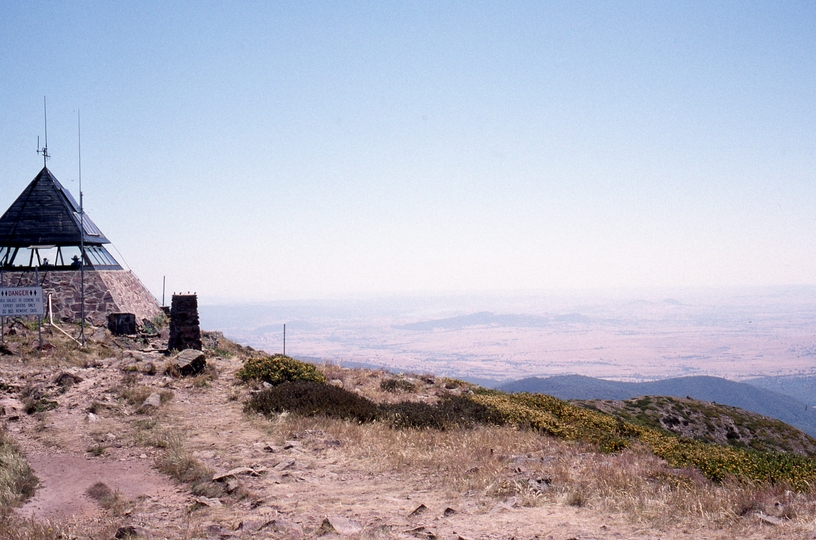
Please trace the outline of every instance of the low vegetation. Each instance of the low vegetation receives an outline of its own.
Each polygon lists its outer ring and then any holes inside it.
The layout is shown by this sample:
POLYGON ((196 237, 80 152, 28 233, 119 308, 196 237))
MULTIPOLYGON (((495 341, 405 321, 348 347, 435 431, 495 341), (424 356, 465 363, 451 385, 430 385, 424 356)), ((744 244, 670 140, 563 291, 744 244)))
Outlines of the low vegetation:
POLYGON ((582 407, 610 414, 625 421, 651 428, 668 431, 686 439, 692 439, 704 442, 722 444, 742 449, 789 453, 805 456, 816 456, 816 440, 804 433, 778 420, 730 406, 686 398, 659 396, 645 396, 621 401, 604 400, 576 401, 570 402, 582 407))
POLYGON ((17 445, 8 437, 4 431, 0 431, 0 510, 11 507, 34 494, 38 481, 17 445))
POLYGON ((237 377, 245 381, 260 381, 273 385, 277 385, 289 381, 304 381, 325 382, 325 377, 314 365, 296 360, 284 355, 277 354, 275 355, 249 358, 237 372, 237 377))
MULTIPOLYGON (((693 467, 715 482, 732 481, 785 486, 801 491, 816 485, 816 462, 808 457, 786 452, 755 450, 685 438, 666 430, 619 418, 606 413, 577 406, 551 396, 524 393, 514 394, 476 388, 470 392, 459 394, 443 393, 435 404, 407 400, 396 403, 378 404, 356 393, 309 379, 297 381, 295 375, 286 382, 254 394, 246 404, 247 410, 270 415, 286 411, 305 416, 319 415, 358 422, 378 421, 395 428, 422 428, 445 429, 486 425, 508 425, 551 435, 564 440, 589 444, 602 453, 618 452, 639 445, 666 461, 669 466, 677 468, 693 467)), ((287 373, 312 375, 305 365, 293 359, 287 368, 287 373)))
POLYGON ((502 415, 488 407, 462 396, 445 395, 434 405, 416 401, 406 401, 378 404, 363 396, 335 386, 311 381, 295 381, 281 384, 254 394, 246 404, 246 410, 268 415, 285 412, 309 416, 319 415, 362 423, 379 421, 396 428, 430 428, 442 430, 458 427, 504 423, 502 415))

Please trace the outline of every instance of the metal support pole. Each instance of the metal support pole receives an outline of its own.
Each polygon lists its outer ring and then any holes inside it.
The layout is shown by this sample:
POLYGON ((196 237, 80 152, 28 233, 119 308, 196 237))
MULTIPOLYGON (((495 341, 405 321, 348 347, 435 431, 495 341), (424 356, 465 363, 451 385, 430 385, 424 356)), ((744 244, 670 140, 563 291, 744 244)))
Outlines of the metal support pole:
MULTIPOLYGON (((0 330, 0 342, 5 343, 5 316, 0 317, 0 324, 3 326, 0 330)), ((4 273, 2 269, 0 269, 0 287, 4 287, 4 273)), ((4 261, 0 261, 0 264, 4 264, 4 261)))
POLYGON ((84 205, 82 188, 81 165, 81 121, 80 112, 78 109, 78 162, 80 201, 80 244, 81 256, 80 263, 81 285, 81 317, 80 340, 81 346, 85 347, 85 292, 84 271, 85 259, 86 257, 84 239, 85 234, 84 223, 84 205))
MULTIPOLYGON (((39 350, 42 350, 43 345, 42 334, 42 313, 37 315, 38 326, 38 330, 39 350)), ((35 285, 40 288, 39 273, 39 265, 35 269, 35 285)))

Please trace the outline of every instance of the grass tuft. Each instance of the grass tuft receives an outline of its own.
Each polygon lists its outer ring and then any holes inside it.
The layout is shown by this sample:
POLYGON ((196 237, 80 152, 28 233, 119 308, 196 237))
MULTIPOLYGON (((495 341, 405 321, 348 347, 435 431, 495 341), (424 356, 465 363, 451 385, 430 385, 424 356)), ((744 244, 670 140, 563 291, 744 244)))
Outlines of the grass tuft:
POLYGON ((36 488, 38 481, 19 448, 8 436, 4 431, 0 431, 0 510, 5 510, 32 496, 36 488))
POLYGON ((175 432, 165 432, 157 435, 153 445, 165 449, 163 455, 157 460, 156 465, 158 469, 179 482, 189 484, 192 494, 210 497, 216 497, 222 494, 222 489, 219 484, 212 482, 213 470, 199 460, 190 455, 184 448, 182 436, 175 432))

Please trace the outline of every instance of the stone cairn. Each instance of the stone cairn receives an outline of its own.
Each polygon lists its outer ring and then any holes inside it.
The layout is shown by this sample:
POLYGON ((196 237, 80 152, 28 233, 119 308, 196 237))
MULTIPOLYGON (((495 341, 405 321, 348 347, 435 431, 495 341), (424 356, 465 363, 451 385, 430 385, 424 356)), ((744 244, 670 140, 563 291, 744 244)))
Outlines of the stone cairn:
POLYGON ((197 305, 197 295, 193 294, 181 295, 174 294, 171 301, 169 335, 168 350, 202 349, 201 335, 197 305))

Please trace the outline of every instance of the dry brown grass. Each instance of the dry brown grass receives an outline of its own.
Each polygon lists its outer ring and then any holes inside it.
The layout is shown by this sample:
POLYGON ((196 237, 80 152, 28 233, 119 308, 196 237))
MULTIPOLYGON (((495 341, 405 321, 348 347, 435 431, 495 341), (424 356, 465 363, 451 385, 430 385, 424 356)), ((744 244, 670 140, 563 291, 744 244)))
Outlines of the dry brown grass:
POLYGON ((156 468, 179 482, 189 484, 191 491, 194 495, 201 495, 209 497, 216 497, 222 494, 223 490, 220 484, 212 482, 213 470, 194 457, 185 449, 183 436, 176 431, 160 431, 154 434, 153 445, 165 449, 163 455, 156 460, 156 468))
POLYGON ((123 399, 132 406, 137 407, 141 406, 147 398, 154 393, 158 393, 163 404, 169 401, 173 398, 174 394, 170 389, 159 389, 151 386, 139 385, 140 377, 137 373, 131 372, 127 372, 123 375, 121 384, 116 388, 116 392, 121 399, 123 399))
POLYGON ((781 518, 787 522, 786 534, 812 530, 816 516, 816 493, 794 493, 781 486, 753 487, 744 483, 713 483, 694 469, 672 469, 648 451, 638 447, 614 454, 599 454, 587 445, 566 442, 528 431, 492 426, 443 431, 390 428, 381 424, 360 424, 317 417, 306 418, 284 414, 271 421, 270 433, 281 441, 293 437, 308 439, 308 433, 322 433, 340 440, 348 453, 373 471, 421 479, 429 488, 445 492, 451 497, 467 494, 482 497, 486 506, 514 496, 524 506, 547 504, 579 506, 623 516, 659 529, 681 526, 690 531, 705 529, 725 530, 739 538, 741 531, 758 526, 757 512, 781 518))
POLYGON ((19 448, 4 432, 0 430, 0 510, 6 509, 17 504, 34 493, 38 481, 19 448))

